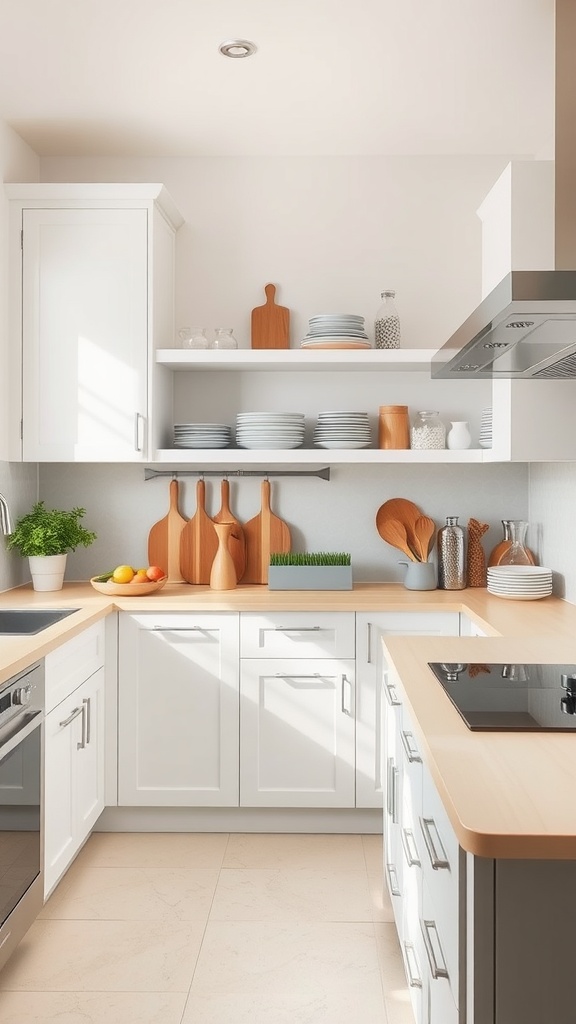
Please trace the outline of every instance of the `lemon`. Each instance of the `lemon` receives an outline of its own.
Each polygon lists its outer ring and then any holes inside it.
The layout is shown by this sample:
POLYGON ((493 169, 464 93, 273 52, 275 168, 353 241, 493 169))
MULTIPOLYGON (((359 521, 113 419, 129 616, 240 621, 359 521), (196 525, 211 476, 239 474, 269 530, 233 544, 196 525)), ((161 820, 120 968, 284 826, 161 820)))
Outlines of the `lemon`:
POLYGON ((120 565, 115 568, 112 575, 113 582, 123 584, 131 582, 134 576, 134 570, 131 566, 125 565, 120 565))

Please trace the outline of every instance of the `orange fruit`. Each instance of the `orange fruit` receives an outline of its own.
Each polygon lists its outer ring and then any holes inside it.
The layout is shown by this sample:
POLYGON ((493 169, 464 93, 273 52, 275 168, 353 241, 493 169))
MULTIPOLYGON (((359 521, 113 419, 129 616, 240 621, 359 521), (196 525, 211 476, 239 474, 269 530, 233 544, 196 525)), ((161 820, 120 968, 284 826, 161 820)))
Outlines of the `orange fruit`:
POLYGON ((133 567, 126 565, 120 565, 115 568, 112 575, 112 579, 115 583, 124 584, 131 582, 135 574, 133 567))
POLYGON ((150 582, 146 573, 146 569, 139 569, 135 573, 131 582, 134 583, 146 583, 150 582))

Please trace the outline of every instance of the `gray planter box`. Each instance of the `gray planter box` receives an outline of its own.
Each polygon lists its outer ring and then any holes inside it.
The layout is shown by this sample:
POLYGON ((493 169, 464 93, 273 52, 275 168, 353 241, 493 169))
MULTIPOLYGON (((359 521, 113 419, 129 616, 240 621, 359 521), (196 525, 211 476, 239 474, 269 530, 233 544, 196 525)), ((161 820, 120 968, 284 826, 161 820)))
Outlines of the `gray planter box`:
POLYGON ((352 566, 270 566, 268 584, 269 590, 352 590, 352 566))

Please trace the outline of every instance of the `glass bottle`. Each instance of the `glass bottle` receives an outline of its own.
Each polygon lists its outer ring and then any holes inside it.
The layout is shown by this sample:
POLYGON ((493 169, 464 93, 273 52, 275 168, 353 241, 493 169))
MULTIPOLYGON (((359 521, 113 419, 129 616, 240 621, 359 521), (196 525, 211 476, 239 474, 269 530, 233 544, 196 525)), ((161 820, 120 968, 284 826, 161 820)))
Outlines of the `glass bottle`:
POLYGON ((411 449, 444 449, 446 442, 446 430, 445 426, 440 419, 438 411, 429 411, 426 410, 417 412, 411 430, 411 449))
POLYGON ((498 565, 534 565, 533 557, 528 552, 525 545, 528 523, 524 521, 514 521, 510 520, 508 524, 510 543, 508 547, 502 554, 499 561, 498 565))
POLYGON ((232 328, 215 327, 216 334, 214 339, 210 345, 210 349, 226 350, 237 349, 238 345, 237 341, 233 335, 232 328))
POLYGON ((437 545, 438 559, 438 585, 440 589, 453 590, 458 590, 466 588, 466 575, 464 549, 464 531, 458 524, 458 517, 447 517, 445 526, 438 531, 437 545))
POLYGON ((381 292, 381 298, 384 300, 376 313, 374 326, 375 338, 375 349, 396 349, 400 347, 400 320, 394 303, 395 291, 391 290, 381 292))
MULTIPOLYGON (((503 538, 493 549, 490 554, 487 562, 488 566, 496 566, 502 564, 513 564, 515 563, 502 563, 502 558, 512 545, 511 526, 512 523, 517 524, 523 521, 502 520, 503 534, 503 538)), ((515 564, 536 564, 536 560, 534 555, 530 549, 523 544, 524 550, 529 560, 528 562, 520 563, 515 564)), ((524 531, 524 538, 526 535, 528 524, 526 524, 526 531, 524 531)))

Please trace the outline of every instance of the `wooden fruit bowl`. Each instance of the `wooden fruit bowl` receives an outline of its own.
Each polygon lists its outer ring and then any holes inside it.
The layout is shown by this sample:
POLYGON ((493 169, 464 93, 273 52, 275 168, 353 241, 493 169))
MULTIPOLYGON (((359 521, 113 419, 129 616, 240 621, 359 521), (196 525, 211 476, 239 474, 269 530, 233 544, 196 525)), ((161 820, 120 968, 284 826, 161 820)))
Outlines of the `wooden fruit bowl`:
POLYGON ((168 578, 167 575, 157 581, 150 581, 146 583, 132 583, 120 584, 112 581, 100 582, 93 578, 90 579, 91 585, 98 591, 109 596, 127 596, 131 597, 138 596, 145 596, 160 590, 165 584, 168 578))

